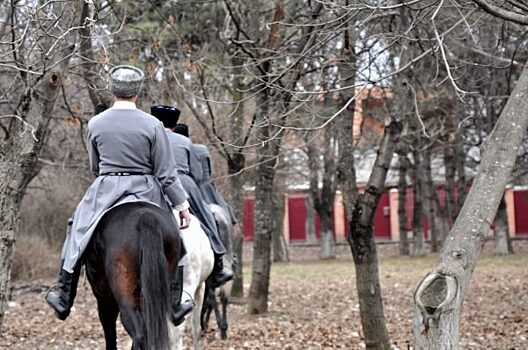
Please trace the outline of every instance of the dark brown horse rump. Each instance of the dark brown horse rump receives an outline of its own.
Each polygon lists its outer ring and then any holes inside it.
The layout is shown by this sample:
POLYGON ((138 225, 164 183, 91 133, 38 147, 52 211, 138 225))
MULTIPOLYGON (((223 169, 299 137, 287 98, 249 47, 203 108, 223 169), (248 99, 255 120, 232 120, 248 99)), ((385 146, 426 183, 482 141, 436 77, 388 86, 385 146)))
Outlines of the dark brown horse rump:
POLYGON ((116 322, 118 313, 126 330, 133 339, 132 349, 165 349, 169 347, 168 320, 170 300, 170 286, 181 252, 181 242, 178 226, 172 214, 148 203, 137 202, 120 205, 107 212, 99 223, 93 238, 86 252, 85 257, 87 275, 98 304, 99 317, 104 331, 107 349, 116 349, 116 322))

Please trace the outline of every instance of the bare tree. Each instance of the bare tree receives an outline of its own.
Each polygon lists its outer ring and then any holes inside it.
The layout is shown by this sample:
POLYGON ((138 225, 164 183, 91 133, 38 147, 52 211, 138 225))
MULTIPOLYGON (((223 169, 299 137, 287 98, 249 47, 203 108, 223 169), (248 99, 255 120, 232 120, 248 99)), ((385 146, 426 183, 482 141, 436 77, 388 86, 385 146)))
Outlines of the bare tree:
POLYGON ((337 139, 333 136, 335 132, 335 128, 331 125, 326 127, 320 142, 310 141, 307 146, 308 160, 310 172, 310 190, 314 208, 319 215, 321 231, 320 244, 320 259, 335 259, 335 241, 333 233, 333 207, 337 183, 335 176, 336 168, 336 145, 337 139))
MULTIPOLYGON (((281 136, 282 129, 274 123, 271 99, 271 94, 274 93, 275 99, 275 113, 282 115, 289 110, 297 84, 302 75, 302 60, 296 59, 295 63, 286 72, 283 85, 288 87, 284 90, 272 90, 269 85, 278 78, 273 76, 271 56, 267 55, 259 61, 260 81, 265 84, 258 95, 258 106, 262 125, 257 131, 257 139, 264 144, 259 149, 257 160, 257 175, 255 191, 255 233, 252 277, 248 301, 248 312, 254 314, 267 312, 271 261, 270 254, 271 229, 275 226, 270 223, 273 218, 273 211, 271 205, 273 198, 274 165, 276 164, 280 148, 281 136)), ((274 19, 266 45, 267 51, 272 52, 276 49, 276 45, 279 38, 279 26, 284 14, 284 6, 281 0, 276 0, 274 19)), ((317 33, 312 25, 308 25, 301 32, 297 48, 292 54, 296 57, 309 51, 313 44, 317 33)), ((309 20, 317 19, 323 8, 323 3, 317 3, 313 8, 309 8, 309 20)))
POLYGON ((10 77, 19 88, 20 96, 18 100, 11 100, 10 111, 1 116, 2 120, 9 119, 0 144, 0 169, 1 174, 0 187, 0 326, 3 319, 5 305, 10 278, 14 246, 19 228, 21 202, 29 181, 34 175, 39 155, 46 137, 55 102, 75 48, 73 39, 76 29, 85 25, 83 17, 80 26, 75 25, 74 21, 79 19, 80 6, 84 3, 53 1, 42 4, 40 2, 29 4, 22 2, 12 2, 10 7, 2 13, 7 16, 2 20, 12 28, 11 33, 2 35, 2 58, 8 63, 3 66, 8 68, 4 74, 10 77), (3 40, 9 36, 10 40, 3 40))

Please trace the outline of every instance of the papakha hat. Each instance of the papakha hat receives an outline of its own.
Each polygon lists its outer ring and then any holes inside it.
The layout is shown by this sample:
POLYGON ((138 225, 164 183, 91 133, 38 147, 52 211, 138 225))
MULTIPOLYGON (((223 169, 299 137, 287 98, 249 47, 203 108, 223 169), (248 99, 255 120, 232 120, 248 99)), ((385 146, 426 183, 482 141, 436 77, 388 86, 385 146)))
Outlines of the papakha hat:
POLYGON ((188 125, 181 123, 177 124, 176 125, 174 131, 176 133, 180 134, 184 136, 189 137, 189 134, 188 125))
POLYGON ((160 105, 151 106, 151 114, 163 123, 166 128, 171 128, 175 127, 178 121, 181 111, 177 108, 172 106, 160 105))
POLYGON ((136 67, 128 65, 119 65, 112 68, 109 73, 109 86, 112 93, 118 97, 127 98, 138 96, 142 88, 145 76, 142 70, 136 67))

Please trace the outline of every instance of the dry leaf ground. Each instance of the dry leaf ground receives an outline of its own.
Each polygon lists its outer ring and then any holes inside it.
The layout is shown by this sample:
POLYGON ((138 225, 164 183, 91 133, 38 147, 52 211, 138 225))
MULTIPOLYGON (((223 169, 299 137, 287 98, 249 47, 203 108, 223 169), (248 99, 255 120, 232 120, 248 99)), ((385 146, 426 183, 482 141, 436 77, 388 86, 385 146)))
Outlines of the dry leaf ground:
MULTIPOLYGON (((363 347, 353 265, 349 248, 343 246, 338 249, 338 260, 317 262, 317 248, 291 248, 292 263, 273 264, 272 271, 269 313, 262 316, 246 315, 244 299, 229 307, 229 338, 226 342, 216 339, 214 321, 210 325, 211 330, 202 338, 203 349, 359 349, 363 347)), ((513 256, 496 257, 486 250, 474 274, 465 304, 461 331, 461 349, 528 349, 528 243, 516 241, 514 246, 518 252, 513 256)), ((75 308, 67 322, 57 321, 43 300, 43 294, 33 293, 13 296, 6 313, 0 343, 0 349, 104 349, 104 344, 93 297, 87 284, 80 286, 75 308)), ((411 342, 410 328, 412 313, 412 295, 416 286, 436 260, 435 256, 417 259, 397 257, 396 246, 380 246, 380 273, 388 329, 395 348, 407 349, 411 342)), ((119 326, 119 349, 129 349, 131 343, 123 329, 119 326)), ((15 287, 25 284, 51 284, 52 278, 43 280, 16 282, 15 287)), ((250 268, 246 266, 245 273, 246 292, 249 288, 250 268)), ((245 261, 250 262, 251 251, 250 246, 245 246, 245 261)))

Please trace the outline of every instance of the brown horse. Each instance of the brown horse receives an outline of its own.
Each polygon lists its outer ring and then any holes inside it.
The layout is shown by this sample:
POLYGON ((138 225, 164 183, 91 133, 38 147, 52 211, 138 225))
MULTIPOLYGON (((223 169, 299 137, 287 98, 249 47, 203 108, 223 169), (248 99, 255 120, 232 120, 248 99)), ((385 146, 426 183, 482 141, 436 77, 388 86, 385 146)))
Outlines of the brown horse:
POLYGON ((106 213, 99 223, 97 229, 85 255, 85 259, 87 276, 97 301, 100 321, 103 327, 107 350, 116 349, 116 322, 119 312, 124 327, 133 340, 132 350, 155 349, 167 349, 170 345, 169 331, 170 287, 181 253, 181 242, 178 226, 171 213, 150 204, 137 202, 119 205, 106 213))

